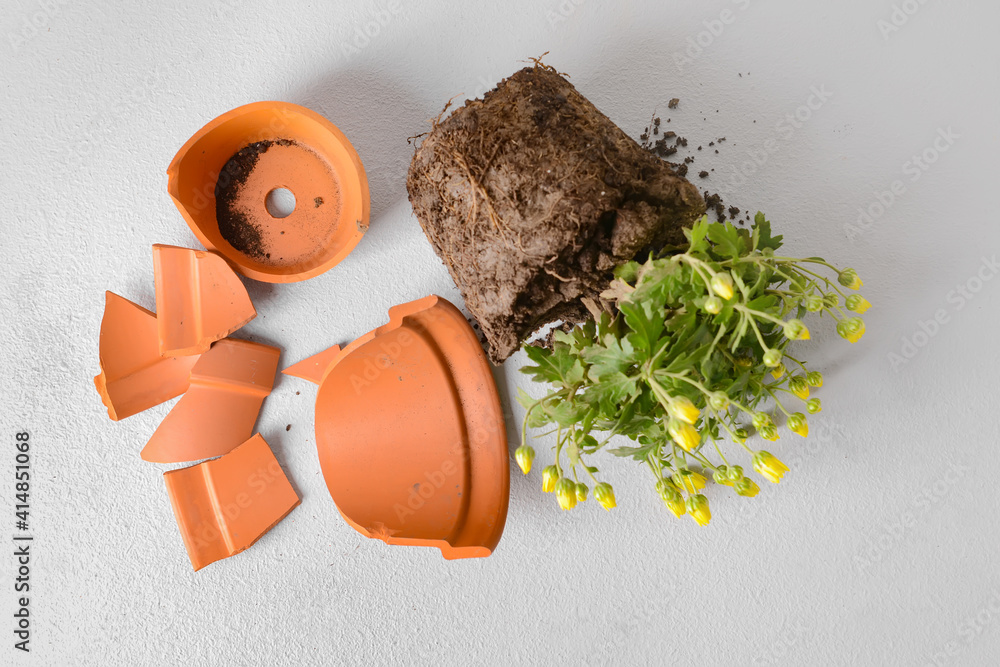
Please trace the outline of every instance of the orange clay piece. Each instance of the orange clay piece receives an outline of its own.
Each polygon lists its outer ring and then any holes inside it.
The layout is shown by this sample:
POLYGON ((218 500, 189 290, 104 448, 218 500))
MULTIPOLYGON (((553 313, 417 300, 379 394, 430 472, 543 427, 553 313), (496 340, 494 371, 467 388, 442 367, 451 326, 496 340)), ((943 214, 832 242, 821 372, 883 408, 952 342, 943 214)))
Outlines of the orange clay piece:
POLYGON ((101 373, 94 378, 95 385, 112 420, 118 421, 180 395, 187 390, 190 371, 199 356, 164 358, 160 356, 156 314, 108 290, 100 335, 99 347, 101 373))
POLYGON ((184 462, 224 455, 248 439, 251 434, 263 401, 273 387, 280 352, 278 348, 242 340, 228 338, 217 342, 200 359, 191 370, 189 389, 161 423, 140 454, 144 460, 163 463, 184 462))
POLYGON ((341 354, 341 349, 339 345, 335 345, 327 349, 303 360, 283 370, 283 374, 306 380, 318 386, 326 370, 341 354))
POLYGON ((499 541, 505 524, 509 498, 509 464, 504 420, 492 372, 476 335, 460 311, 441 297, 432 296, 389 309, 390 322, 350 344, 325 372, 317 394, 315 428, 320 461, 327 486, 343 518, 362 534, 394 544, 438 547, 446 559, 490 556, 499 541))
POLYGON ((253 103, 233 109, 211 121, 186 142, 168 167, 168 191, 193 232, 207 248, 218 251, 243 275, 263 282, 281 283, 300 281, 319 275, 336 265, 353 250, 369 226, 370 202, 367 178, 358 154, 343 133, 320 114, 294 104, 270 101, 253 103), (236 248, 223 237, 217 218, 216 185, 233 176, 223 169, 240 150, 258 142, 276 142, 257 156, 245 181, 238 188, 235 204, 261 244, 255 256, 236 248), (272 217, 265 204, 268 193, 275 188, 287 188, 295 197, 295 208, 287 217, 272 217))
POLYGON ((164 479, 176 519, 191 562, 196 571, 216 561, 243 551, 251 546, 299 504, 300 500, 263 437, 257 434, 224 456, 189 467, 165 472, 164 479))
POLYGON ((254 318, 256 313, 245 287, 238 277, 221 257, 215 253, 157 244, 153 248, 156 300, 161 354, 165 356, 181 356, 205 352, 214 341, 224 338, 254 318))

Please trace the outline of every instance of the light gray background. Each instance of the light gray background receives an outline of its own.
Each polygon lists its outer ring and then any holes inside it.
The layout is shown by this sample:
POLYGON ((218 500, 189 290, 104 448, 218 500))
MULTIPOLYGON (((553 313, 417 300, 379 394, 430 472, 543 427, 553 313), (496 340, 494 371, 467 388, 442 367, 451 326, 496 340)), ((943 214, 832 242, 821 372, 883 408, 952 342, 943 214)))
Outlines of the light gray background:
MULTIPOLYGON (((984 1, 906 0, 896 15, 891 1, 796 2, 792 0, 601 2, 597 0, 254 2, 99 3, 68 0, 4 0, 0 21, 0 190, 2 194, 0 471, 4 478, 0 536, 12 533, 13 433, 28 428, 34 442, 32 648, 30 658, 12 650, 13 558, 1 557, 0 664, 70 665, 649 663, 844 665, 990 665, 1000 663, 1000 591, 995 397, 997 360, 997 221, 998 5, 984 1), (508 530, 491 558, 446 563, 436 550, 394 547, 363 538, 340 520, 323 484, 314 449, 311 385, 281 377, 257 424, 303 497, 302 505, 246 553, 192 573, 156 466, 137 455, 170 404, 112 424, 92 386, 105 288, 153 307, 151 243, 198 245, 166 193, 165 168, 184 141, 207 121, 232 107, 267 98, 302 103, 326 115, 352 139, 368 170, 372 193, 372 229, 349 258, 324 276, 293 285, 248 284, 260 315, 241 334, 283 346, 283 366, 380 325, 393 304, 435 293, 460 303, 456 289, 419 229, 405 196, 404 175, 413 149, 406 144, 453 95, 476 96, 544 51, 583 93, 634 137, 656 109, 695 145, 726 135, 720 155, 700 153, 694 166, 717 170, 703 185, 740 207, 765 210, 792 250, 858 268, 873 306, 863 341, 851 347, 818 322, 804 354, 827 374, 808 441, 787 436, 770 448, 793 467, 783 483, 750 500, 712 488, 713 522, 707 529, 670 517, 638 464, 605 458, 602 467, 617 490, 619 508, 608 514, 591 502, 568 514, 540 492, 539 476, 513 476, 508 530), (897 181, 899 196, 863 228, 855 220, 897 181), (762 163, 744 183, 732 171, 756 155, 762 163), (934 163, 914 173, 911 157, 925 153, 934 163), (830 96, 805 112, 814 88, 830 96)), ((520 353, 496 373, 504 396, 523 384, 520 353)), ((552 458, 544 443, 536 443, 541 466, 552 458)), ((514 406, 510 432, 523 412, 514 406)))

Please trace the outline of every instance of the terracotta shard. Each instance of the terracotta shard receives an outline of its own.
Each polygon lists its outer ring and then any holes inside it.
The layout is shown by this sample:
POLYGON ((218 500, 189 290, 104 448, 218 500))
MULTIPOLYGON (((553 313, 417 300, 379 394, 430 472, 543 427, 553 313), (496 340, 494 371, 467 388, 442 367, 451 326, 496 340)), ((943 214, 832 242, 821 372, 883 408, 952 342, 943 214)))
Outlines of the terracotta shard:
POLYGON ((327 486, 342 516, 362 534, 393 544, 437 547, 446 559, 489 556, 499 542, 505 523, 509 496, 509 467, 505 425, 496 386, 482 347, 467 320, 451 303, 433 296, 389 309, 390 322, 348 345, 323 375, 316 402, 316 435, 320 461, 327 486))
POLYGON ((264 438, 257 434, 226 455, 197 465, 164 473, 164 479, 177 522, 192 565, 196 571, 216 561, 233 555, 247 549, 298 505, 300 501, 264 438))
POLYGON ((101 373, 94 378, 95 385, 112 420, 120 420, 180 395, 187 390, 190 370, 198 360, 198 356, 164 358, 160 355, 156 314, 108 290, 100 334, 99 349, 101 373))
POLYGON ((168 191, 193 232, 206 247, 220 253, 243 275, 261 281, 279 283, 301 281, 323 273, 344 259, 358 243, 369 226, 370 204, 368 182, 361 160, 346 136, 325 117, 307 108, 286 102, 264 101, 237 107, 212 120, 187 141, 168 166, 168 191), (295 200, 291 210, 270 211, 266 202, 274 190, 288 190, 295 200))
POLYGON ((283 370, 283 374, 306 380, 314 384, 319 385, 326 370, 331 366, 333 362, 341 353, 341 349, 339 345, 335 345, 327 349, 303 360, 283 370))
POLYGON ((181 356, 205 352, 214 341, 224 338, 254 318, 256 313, 245 287, 223 258, 215 253, 157 244, 153 246, 156 300, 161 354, 165 356, 181 356))
POLYGON ((191 369, 190 388, 159 426, 142 451, 142 458, 148 461, 169 463, 191 461, 223 455, 244 442, 251 434, 263 401, 273 387, 280 352, 280 348, 229 338, 216 342, 191 369))

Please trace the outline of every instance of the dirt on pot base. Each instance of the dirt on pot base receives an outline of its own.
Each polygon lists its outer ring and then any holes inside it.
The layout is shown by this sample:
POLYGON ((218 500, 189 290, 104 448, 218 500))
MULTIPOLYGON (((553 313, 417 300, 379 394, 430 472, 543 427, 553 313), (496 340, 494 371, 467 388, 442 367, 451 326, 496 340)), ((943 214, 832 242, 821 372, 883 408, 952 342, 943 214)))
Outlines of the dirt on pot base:
POLYGON ((416 151, 406 180, 410 201, 424 231, 460 289, 471 314, 477 319, 487 340, 491 359, 498 364, 511 355, 539 327, 558 320, 576 323, 590 317, 586 306, 598 304, 615 266, 668 244, 683 242, 683 230, 705 211, 705 203, 696 187, 618 128, 554 69, 538 63, 503 80, 481 100, 470 100, 443 121, 439 119, 416 151))

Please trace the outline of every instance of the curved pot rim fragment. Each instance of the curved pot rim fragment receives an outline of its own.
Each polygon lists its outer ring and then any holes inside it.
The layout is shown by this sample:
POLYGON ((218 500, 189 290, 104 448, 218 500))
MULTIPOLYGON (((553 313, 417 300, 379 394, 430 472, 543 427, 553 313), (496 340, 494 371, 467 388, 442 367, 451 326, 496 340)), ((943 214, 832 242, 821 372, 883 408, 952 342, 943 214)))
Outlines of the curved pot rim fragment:
POLYGON ((321 467, 330 493, 344 519, 361 534, 393 544, 437 547, 446 559, 490 556, 502 536, 509 502, 509 465, 505 424, 495 382, 478 338, 461 312, 443 298, 432 296, 389 309, 390 321, 347 346, 324 371, 316 401, 316 438, 321 467))

